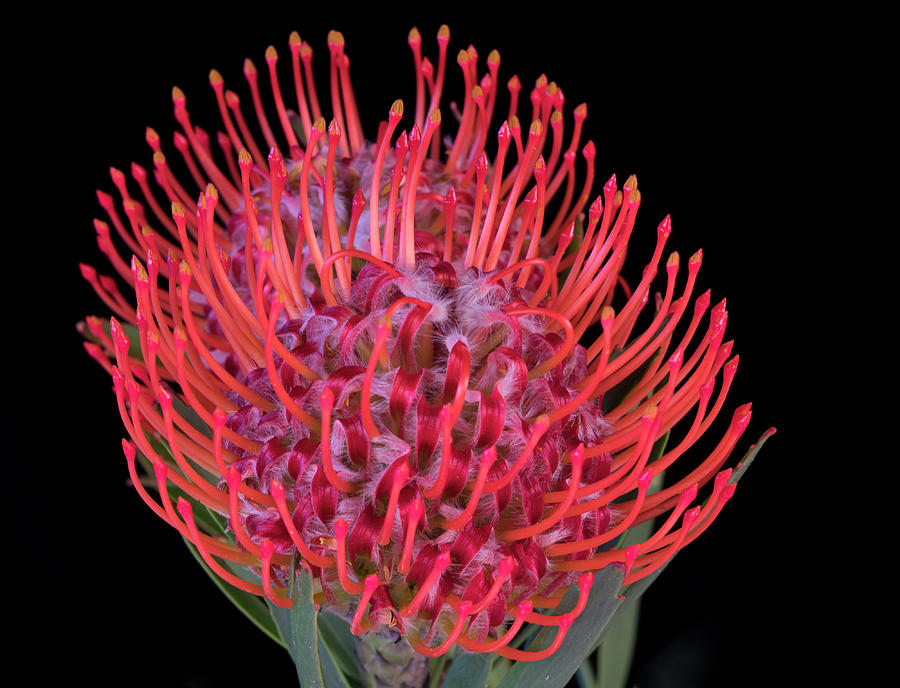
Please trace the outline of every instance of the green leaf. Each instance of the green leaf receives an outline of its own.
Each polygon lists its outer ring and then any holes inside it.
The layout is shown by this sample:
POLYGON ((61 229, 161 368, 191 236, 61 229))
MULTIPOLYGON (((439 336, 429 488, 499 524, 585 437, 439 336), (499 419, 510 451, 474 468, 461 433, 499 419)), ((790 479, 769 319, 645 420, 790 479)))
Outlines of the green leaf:
POLYGON ((598 679, 597 685, 603 688, 626 688, 631 666, 638 629, 639 609, 639 598, 627 606, 623 603, 610 625, 610 630, 599 647, 597 675, 598 679))
POLYGON ((317 613, 312 599, 313 585, 311 573, 301 566, 292 579, 292 609, 284 609, 268 602, 270 611, 295 665, 301 688, 326 688, 320 663, 319 652, 317 613))
POLYGON ((181 401, 181 399, 173 395, 173 405, 178 414, 192 426, 196 430, 208 438, 212 438, 212 431, 209 425, 202 419, 194 408, 181 401))
POLYGON ((256 596, 241 590, 227 583, 214 573, 203 560, 195 546, 185 539, 185 543, 191 553, 219 590, 252 622, 264 633, 281 646, 285 647, 278 630, 265 604, 256 596))
POLYGON ((513 663, 512 661, 504 657, 498 655, 492 663, 487 679, 487 685, 492 686, 499 686, 508 672, 513 663))
POLYGON ((591 664, 590 655, 580 665, 575 675, 579 688, 596 688, 597 685, 594 671, 591 664))
POLYGON ((734 470, 728 484, 737 483, 743 476, 764 444, 775 432, 775 428, 769 428, 760 438, 754 446, 753 444, 734 470))
POLYGON ((346 678, 339 668, 336 660, 329 648, 320 635, 318 636, 318 652, 320 660, 320 665, 325 686, 328 688, 351 688, 346 678))
POLYGON ((441 683, 441 679, 444 674, 444 668, 451 655, 455 652, 455 648, 451 648, 448 652, 438 657, 432 657, 428 659, 428 688, 438 688, 441 683))
MULTIPOLYGON (((355 638, 350 630, 349 624, 343 619, 333 614, 326 612, 321 612, 318 618, 320 640, 324 642, 335 664, 351 687, 362 685, 355 648, 355 638)), ((326 675, 326 683, 330 685, 326 675)), ((320 645, 320 655, 322 650, 320 645)))
MULTIPOLYGON (((610 565, 596 573, 586 606, 568 631, 560 648, 548 658, 534 662, 515 662, 498 688, 562 688, 576 672, 579 666, 603 636, 616 610, 623 601, 618 595, 625 574, 621 566, 610 565)), ((534 651, 547 648, 553 641, 558 628, 552 626, 543 628, 528 649, 534 651)), ((578 594, 577 586, 573 584, 567 592, 560 606, 560 610, 574 608, 578 594)))
POLYGON ((490 671, 494 655, 490 653, 461 653, 452 663, 441 688, 484 688, 490 671))
POLYGON ((299 567, 295 572, 292 585, 292 606, 290 612, 291 653, 296 666, 302 688, 319 688, 324 686, 318 650, 318 632, 317 611, 313 602, 313 581, 310 573, 305 567, 299 567))

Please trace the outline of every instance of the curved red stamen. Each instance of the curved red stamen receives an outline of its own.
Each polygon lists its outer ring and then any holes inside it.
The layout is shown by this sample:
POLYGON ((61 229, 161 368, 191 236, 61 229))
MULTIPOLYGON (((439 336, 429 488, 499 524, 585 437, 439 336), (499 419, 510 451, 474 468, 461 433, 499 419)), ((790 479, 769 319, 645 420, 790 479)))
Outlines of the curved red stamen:
POLYGON ((346 592, 353 594, 362 594, 365 585, 351 580, 347 573, 346 550, 346 545, 348 529, 348 525, 342 518, 338 518, 334 526, 334 530, 336 538, 336 567, 340 583, 346 592))
POLYGON ((489 641, 476 641, 464 634, 460 634, 457 641, 463 648, 471 652, 476 652, 483 653, 494 652, 510 643, 519 631, 526 621, 526 617, 531 614, 534 607, 532 601, 523 601, 518 604, 515 618, 513 623, 505 633, 495 640, 489 641))
POLYGON ((469 522, 474 514, 481 496, 483 492, 488 474, 494 463, 497 457, 496 451, 496 447, 491 447, 483 451, 478 474, 474 484, 472 486, 465 509, 457 516, 451 519, 444 520, 442 527, 446 530, 458 530, 469 522))
POLYGON ((574 620, 572 613, 563 615, 560 619, 558 626, 558 630, 553 642, 549 646, 543 650, 537 651, 529 651, 505 647, 496 648, 495 652, 501 656, 514 661, 538 661, 546 658, 553 654, 561 645, 567 632, 574 620))
POLYGON ((442 443, 442 450, 441 463, 438 475, 434 482, 430 487, 423 491, 423 495, 427 498, 434 499, 441 495, 447 482, 450 472, 451 463, 450 458, 453 444, 451 435, 451 431, 453 423, 451 419, 451 410, 450 406, 445 404, 440 410, 439 419, 441 431, 442 443))
POLYGON ((273 342, 275 338, 274 328, 284 304, 277 294, 272 300, 266 335, 266 369, 269 379, 276 394, 286 409, 294 416, 301 420, 314 431, 324 431, 323 425, 326 421, 323 415, 322 421, 316 419, 303 409, 293 400, 281 381, 281 377, 274 361, 274 349, 273 342))
POLYGON ((497 571, 497 575, 491 586, 482 599, 473 605, 472 614, 474 615, 479 613, 490 605, 495 600, 501 589, 516 567, 516 560, 511 556, 507 556, 501 561, 497 571))
POLYGON ((320 555, 311 550, 295 527, 286 503, 284 489, 279 482, 273 481, 270 487, 270 493, 274 500, 283 524, 292 542, 302 556, 314 566, 325 568, 330 568, 335 565, 335 558, 320 555))
POLYGON ((381 432, 375 423, 371 413, 371 388, 379 358, 385 350, 385 343, 391 331, 389 325, 382 323, 378 325, 374 344, 368 361, 360 399, 360 410, 363 424, 369 437, 374 438, 379 436, 381 432))
POLYGON ((274 546, 269 539, 265 539, 261 542, 259 547, 262 559, 261 573, 263 589, 268 600, 277 606, 286 609, 290 609, 292 605, 291 599, 276 594, 271 583, 271 577, 272 557, 274 550, 274 546))
POLYGON ((322 466, 329 482, 336 488, 345 493, 352 493, 357 491, 357 485, 339 476, 332 462, 330 447, 331 413, 334 402, 334 394, 329 387, 324 387, 320 399, 322 415, 321 426, 321 454, 322 466))
POLYGON ((403 548, 400 561, 397 567, 398 574, 407 574, 411 563, 416 531, 424 514, 424 505, 420 497, 416 494, 416 498, 409 507, 407 528, 404 540, 403 548))
POLYGON ((404 618, 409 618, 415 615, 419 610, 427 597, 444 572, 449 566, 451 562, 450 556, 448 552, 443 552, 436 557, 432 567, 427 576, 418 589, 412 600, 399 611, 400 616, 404 618))
POLYGON ((457 618, 453 628, 444 642, 433 649, 423 644, 416 634, 412 633, 409 637, 410 644, 421 654, 428 657, 439 657, 446 653, 456 642, 461 633, 470 613, 471 605, 468 601, 464 601, 459 606, 457 612, 457 618))
MULTIPOLYGON (((577 618, 583 611, 587 603, 591 586, 592 586, 594 579, 593 573, 585 572, 578 579, 579 596, 575 608, 567 615, 577 618)), ((560 615, 548 615, 535 612, 528 615, 526 621, 539 625, 547 626, 559 624, 567 614, 560 615)))
POLYGON ((237 539, 241 546, 255 556, 260 556, 261 552, 259 546, 252 542, 245 532, 240 520, 238 504, 239 485, 241 481, 241 476, 234 467, 230 467, 226 475, 228 488, 229 500, 230 525, 237 539))
POLYGON ((377 542, 380 546, 385 546, 390 542, 391 532, 400 491, 404 486, 409 476, 409 464, 404 460, 392 473, 391 479, 392 481, 390 494, 382 528, 379 534, 377 542))
POLYGON ((373 574, 369 574, 365 579, 361 597, 358 603, 349 628, 354 635, 360 635, 366 631, 371 626, 367 619, 364 625, 364 617, 366 609, 373 594, 381 583, 377 575, 373 574))
POLYGON ((496 492, 501 489, 510 484, 530 459, 537 444, 549 428, 550 422, 548 416, 542 415, 537 419, 532 427, 532 433, 529 437, 525 447, 509 471, 502 477, 485 485, 484 492, 489 493, 496 492))

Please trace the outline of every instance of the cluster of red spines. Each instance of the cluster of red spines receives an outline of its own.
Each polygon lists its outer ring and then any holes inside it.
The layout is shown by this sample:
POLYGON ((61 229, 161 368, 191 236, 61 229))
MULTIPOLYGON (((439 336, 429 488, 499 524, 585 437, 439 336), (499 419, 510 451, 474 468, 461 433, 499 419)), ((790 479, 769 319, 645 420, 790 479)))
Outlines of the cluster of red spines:
POLYGON ((118 237, 133 254, 130 265, 119 255, 107 223, 95 219, 99 246, 120 276, 135 289, 135 305, 122 296, 114 280, 82 265, 82 273, 119 320, 87 319, 87 351, 111 373, 123 422, 132 441, 122 442, 134 485, 150 508, 196 546, 206 563, 230 584, 289 608, 285 589, 292 554, 312 569, 322 588, 316 599, 348 612, 354 634, 385 624, 399 628, 422 654, 438 656, 454 645, 529 661, 553 653, 586 603, 592 572, 614 563, 626 567, 626 584, 651 574, 709 526, 735 489, 723 464, 749 421, 750 405, 738 408, 722 440, 700 464, 675 484, 648 495, 651 479, 669 467, 707 430, 722 408, 738 363, 724 337, 725 302, 712 308, 706 329, 688 354, 710 302, 709 291, 694 299, 692 317, 672 341, 691 300, 702 254, 691 257, 681 295, 675 299, 678 253, 665 262, 666 285, 647 326, 635 334, 671 229, 668 217, 659 226, 654 253, 633 291, 620 276, 641 195, 632 176, 620 190, 612 177, 588 210, 582 243, 566 255, 594 182, 594 143, 582 148, 588 172, 576 197, 575 166, 586 106, 575 107, 573 133, 564 151, 562 90, 542 76, 530 94, 531 120, 525 141, 518 118, 519 79, 509 79, 510 105, 492 165, 484 151, 499 92, 499 55, 493 51, 479 80, 475 48, 458 52, 467 90, 456 135, 442 157, 440 104, 449 32, 441 27, 437 69, 422 55, 419 32, 409 33, 417 77, 415 122, 390 145, 404 111, 397 100, 372 145, 363 137, 341 34, 329 34, 332 122, 326 129, 313 79, 311 46, 290 35, 297 113, 286 110, 277 77, 275 48, 265 51, 271 89, 289 160, 284 160, 264 109, 253 62, 243 65, 258 123, 270 153, 265 159, 245 121, 239 100, 215 70, 210 74, 224 129, 215 135, 222 155, 213 155, 210 135, 191 123, 182 91, 173 89, 176 119, 182 128, 173 141, 201 192, 196 202, 168 166, 157 134, 148 128, 156 184, 173 209, 164 213, 143 167, 131 165, 143 201, 130 196, 124 173, 111 170, 126 221, 109 194, 97 195, 118 237), (560 627, 555 642, 543 652, 527 652, 506 647, 525 621, 560 627), (192 501, 227 517, 234 540, 203 533, 194 517, 192 501), (646 542, 618 550, 614 542, 633 525, 669 513, 646 542), (693 410, 691 426, 677 445, 650 461, 653 444, 693 410), (138 450, 153 465, 160 501, 146 492, 134 466, 138 450), (574 611, 559 615, 535 612, 556 607, 578 571, 579 601, 574 611), (636 374, 640 377, 625 397, 601 413, 602 395, 636 374), (339 188, 341 165, 365 171, 357 188, 339 188), (256 568, 261 584, 248 583, 217 560, 256 568), (596 322, 603 333, 585 349, 577 343, 596 322), (704 506, 691 507, 700 486, 714 482, 704 506), (118 320, 137 326, 140 356, 118 320), (297 217, 283 219, 284 203, 297 205, 297 217), (618 289, 625 301, 617 314, 610 306, 618 289), (170 485, 189 496, 171 504, 170 485), (357 249, 357 234, 368 235, 368 251, 357 249), (545 212, 554 197, 560 201, 552 219, 545 212))

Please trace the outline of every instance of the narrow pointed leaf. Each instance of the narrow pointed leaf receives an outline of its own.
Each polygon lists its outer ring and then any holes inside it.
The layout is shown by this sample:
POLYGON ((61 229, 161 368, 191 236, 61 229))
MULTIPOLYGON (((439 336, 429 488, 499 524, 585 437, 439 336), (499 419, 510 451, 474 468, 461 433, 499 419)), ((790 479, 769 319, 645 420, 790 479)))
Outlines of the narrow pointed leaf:
POLYGON ((268 602, 270 613, 277 626, 297 670, 301 688, 326 688, 320 664, 318 645, 317 613, 312 598, 312 576, 301 566, 292 579, 292 607, 287 610, 268 602))
POLYGON ((325 684, 321 669, 318 648, 318 634, 317 611, 313 602, 313 585, 312 576, 306 568, 298 567, 293 580, 292 603, 290 614, 291 652, 302 688, 324 688, 325 684))
POLYGON ((610 629, 604 638, 598 649, 599 653, 597 679, 597 685, 601 688, 626 688, 631 666, 638 629, 638 622, 640 605, 638 596, 630 606, 623 603, 610 625, 610 629))
POLYGON ((775 432, 775 428, 769 428, 760 438, 756 444, 752 445, 748 451, 735 468, 729 481, 730 484, 737 483, 743 476, 756 457, 764 444, 775 432))
POLYGON ((463 653, 453 661, 441 688, 484 688, 491 666, 494 654, 490 653, 463 653))
POLYGON ((581 663, 576 673, 576 681, 579 688, 597 688, 594 670, 593 671, 590 655, 586 660, 581 663))
MULTIPOLYGON (((359 670, 359 666, 355 650, 355 640, 346 621, 328 612, 321 612, 318 617, 320 639, 327 647, 336 665, 351 688, 362 685, 359 670)), ((326 684, 329 678, 326 676, 326 684)))
MULTIPOLYGON (((580 665, 602 637, 622 599, 618 596, 624 577, 624 571, 621 566, 613 564, 596 573, 585 608, 570 627, 560 648, 548 658, 534 662, 515 662, 498 688, 561 688, 567 684, 580 665)), ((544 627, 527 649, 532 652, 544 649, 552 643, 557 631, 557 627, 544 627)), ((561 610, 574 608, 578 595, 577 586, 572 585, 560 605, 561 610)))
POLYGON ((346 678, 338 666, 334 656, 329 648, 320 635, 318 636, 318 651, 321 670, 326 688, 351 688, 346 678))

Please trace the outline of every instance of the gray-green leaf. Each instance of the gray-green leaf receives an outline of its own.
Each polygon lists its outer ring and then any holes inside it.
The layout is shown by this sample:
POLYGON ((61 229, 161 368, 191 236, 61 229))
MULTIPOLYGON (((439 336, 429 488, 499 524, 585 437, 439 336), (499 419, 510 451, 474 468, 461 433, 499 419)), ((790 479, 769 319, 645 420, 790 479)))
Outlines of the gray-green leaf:
POLYGON ((494 655, 490 653, 461 653, 452 663, 441 688, 484 688, 491 666, 494 655))
MULTIPOLYGON (((515 662, 498 688, 518 688, 524 686, 539 688, 562 688, 576 672, 579 666, 603 636, 612 617, 622 601, 618 594, 624 578, 624 569, 616 564, 605 567, 595 575, 586 606, 568 631, 560 648, 548 658, 534 662, 515 662)), ((552 643, 557 631, 556 627, 544 627, 528 649, 532 652, 546 648, 552 643)), ((577 586, 572 585, 566 594, 559 609, 572 609, 576 603, 578 594, 577 586)))

